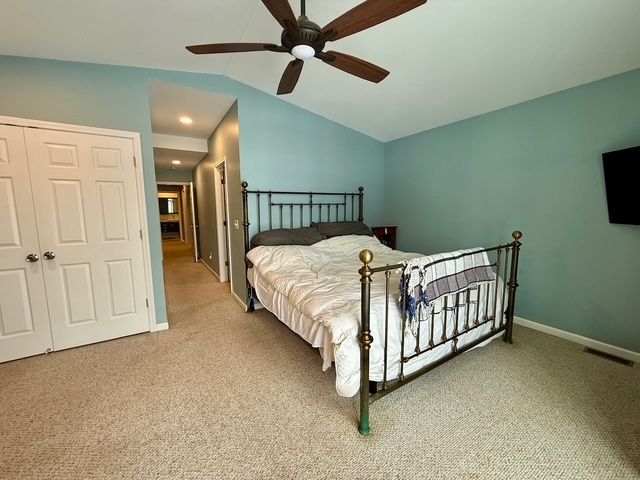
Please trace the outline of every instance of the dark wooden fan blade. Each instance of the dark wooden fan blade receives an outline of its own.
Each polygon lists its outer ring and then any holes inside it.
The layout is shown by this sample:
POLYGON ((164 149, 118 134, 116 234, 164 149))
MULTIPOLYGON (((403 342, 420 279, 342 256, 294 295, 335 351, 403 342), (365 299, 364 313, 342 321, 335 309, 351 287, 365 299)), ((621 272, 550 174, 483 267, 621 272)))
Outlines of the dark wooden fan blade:
POLYGON ((350 74, 371 82, 378 83, 388 76, 390 72, 382 68, 358 58, 342 53, 331 51, 317 54, 317 56, 325 63, 350 74))
POLYGON ((289 30, 298 28, 297 20, 288 1, 286 0, 262 0, 262 2, 272 15, 284 29, 289 30))
POLYGON ((333 41, 348 36, 384 22, 407 12, 426 3, 428 0, 367 0, 334 20, 322 29, 322 33, 327 33, 334 29, 335 35, 329 40, 333 41))
POLYGON ((258 43, 223 43, 219 44, 210 44, 187 46, 186 49, 192 53, 197 54, 208 54, 231 53, 242 52, 263 51, 286 52, 286 48, 274 44, 258 43))
POLYGON ((291 93, 295 87, 297 83, 301 73, 304 64, 303 60, 297 59, 290 62, 286 68, 281 78, 277 93, 279 95, 291 93))

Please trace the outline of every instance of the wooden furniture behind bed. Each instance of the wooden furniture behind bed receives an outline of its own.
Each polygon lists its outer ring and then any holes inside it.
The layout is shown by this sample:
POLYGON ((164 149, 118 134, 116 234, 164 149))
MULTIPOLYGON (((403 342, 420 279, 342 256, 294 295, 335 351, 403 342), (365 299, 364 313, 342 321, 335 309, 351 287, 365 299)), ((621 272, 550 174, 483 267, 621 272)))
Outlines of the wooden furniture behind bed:
POLYGON ((370 227, 375 237, 383 244, 395 250, 397 245, 396 239, 397 235, 397 226, 380 226, 376 227, 370 227))
MULTIPOLYGON (((359 430, 362 435, 370 435, 369 405, 374 401, 498 334, 503 331, 503 341, 511 343, 516 298, 519 256, 522 234, 519 230, 512 233, 513 242, 457 255, 456 259, 482 252, 496 256, 491 265, 497 272, 493 287, 489 283, 483 288, 495 288, 493 310, 486 304, 484 316, 469 317, 474 298, 481 299, 480 292, 473 298, 471 291, 482 286, 470 287, 456 294, 454 304, 448 305, 445 297, 443 335, 439 338, 434 338, 433 313, 430 321, 418 321, 416 347, 411 351, 405 350, 404 333, 407 329, 406 290, 401 291, 402 330, 400 334, 401 341, 400 373, 398 378, 387 378, 388 365, 387 346, 390 300, 394 301, 398 294, 390 292, 390 277, 393 270, 404 269, 404 263, 375 268, 369 267, 374 257, 370 250, 361 251, 359 257, 363 264, 359 271, 361 287, 361 309, 359 338, 361 357, 360 411, 359 430), (370 324, 371 284, 375 279, 385 282, 385 286, 384 339, 374 339, 371 334, 370 324), (384 377, 382 382, 370 382, 369 370, 370 366, 369 352, 374 341, 382 342, 384 351, 384 377), (449 345, 451 350, 448 354, 410 374, 405 374, 403 366, 413 359, 444 345, 449 345), (459 346, 459 339, 468 332, 490 324, 490 331, 473 341, 459 346), (447 322, 455 322, 453 334, 447 336, 447 322), (421 347, 420 335, 429 339, 426 348, 421 347), (499 295, 503 309, 497 309, 499 295), (504 280, 500 288, 500 275, 504 280), (463 310, 467 312, 466 316, 459 313, 463 310)), ((252 267, 246 256, 250 247, 250 220, 256 222, 255 233, 276 228, 294 228, 309 226, 311 222, 322 221, 333 222, 351 220, 364 221, 364 188, 359 186, 358 192, 346 193, 249 190, 247 182, 242 182, 243 218, 246 268, 252 267), (255 215, 249 216, 250 197, 254 197, 255 215)), ((247 311, 252 312, 255 308, 252 288, 247 280, 247 311)), ((447 258, 428 264, 425 268, 452 258, 447 258)), ((485 294, 488 304, 490 295, 488 290, 485 294)))

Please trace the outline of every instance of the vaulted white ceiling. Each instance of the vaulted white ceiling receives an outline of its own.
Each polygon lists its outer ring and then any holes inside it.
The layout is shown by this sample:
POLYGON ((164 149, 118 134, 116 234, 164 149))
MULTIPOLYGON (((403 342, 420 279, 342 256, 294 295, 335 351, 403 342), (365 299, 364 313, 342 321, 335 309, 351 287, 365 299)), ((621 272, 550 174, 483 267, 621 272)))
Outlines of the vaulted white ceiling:
MULTIPOLYGON (((392 74, 379 85, 371 84, 330 67, 317 60, 307 61, 297 88, 285 100, 384 141, 428 129, 640 67, 640 0, 430 0, 426 5, 386 23, 327 45, 332 49, 361 57, 390 70, 392 74)), ((253 41, 277 43, 282 30, 258 0, 187 0, 170 2, 153 0, 113 0, 97 2, 82 0, 0 0, 0 54, 17 55, 223 74, 275 95, 280 76, 291 56, 267 52, 211 56, 193 56, 184 49, 184 45, 217 42, 253 41)), ((321 26, 361 2, 357 0, 307 0, 307 16, 321 26)), ((296 0, 292 0, 294 12, 300 12, 296 0)))

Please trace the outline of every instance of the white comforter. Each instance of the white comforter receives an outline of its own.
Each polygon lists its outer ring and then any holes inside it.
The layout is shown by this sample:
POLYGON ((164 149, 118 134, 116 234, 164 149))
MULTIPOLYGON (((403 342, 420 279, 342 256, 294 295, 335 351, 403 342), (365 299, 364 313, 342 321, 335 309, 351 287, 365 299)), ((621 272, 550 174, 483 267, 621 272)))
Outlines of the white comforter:
MULTIPOLYGON (((373 267, 399 263, 421 255, 395 251, 383 245, 375 237, 353 236, 336 237, 322 241, 310 246, 255 247, 246 255, 253 264, 252 281, 262 304, 276 314, 283 315, 283 309, 277 307, 274 297, 285 298, 296 315, 308 318, 324 331, 324 370, 334 361, 336 370, 336 389, 341 396, 351 397, 358 392, 360 379, 360 352, 357 337, 359 330, 360 306, 360 287, 358 270, 362 265, 358 258, 360 251, 366 248, 373 252, 373 267)), ((371 329, 374 340, 370 357, 370 380, 382 382, 384 369, 383 354, 385 298, 384 273, 373 274, 371 302, 371 329)), ((389 298, 388 379, 396 378, 399 374, 401 318, 397 303, 399 278, 401 270, 392 273, 389 298)), ((446 354, 452 348, 448 344, 423 354, 405 365, 404 374, 410 373, 446 354)), ((460 337, 459 347, 488 332, 488 326, 482 326, 460 337)), ((434 326, 434 342, 438 343, 444 326, 442 314, 438 314, 434 326)), ((488 303, 482 294, 479 316, 484 314, 485 304, 490 305, 489 312, 494 312, 493 288, 484 288, 491 293, 488 303)), ((405 335, 405 355, 415 348, 416 338, 408 331, 405 335)), ((423 322, 420 344, 426 347, 429 337, 427 322, 423 322)), ((446 332, 452 335, 454 327, 450 311, 446 332)), ((440 313, 444 297, 436 302, 435 311, 440 313)), ((466 313, 462 307, 459 318, 463 319, 466 313)), ((474 319, 475 309, 470 309, 470 317, 474 319)), ((449 301, 453 304, 456 295, 450 295, 449 301)), ((496 311, 501 311, 501 304, 497 306, 496 311)), ((281 319, 290 326, 291 322, 281 319)), ((502 297, 498 294, 498 304, 502 297)))

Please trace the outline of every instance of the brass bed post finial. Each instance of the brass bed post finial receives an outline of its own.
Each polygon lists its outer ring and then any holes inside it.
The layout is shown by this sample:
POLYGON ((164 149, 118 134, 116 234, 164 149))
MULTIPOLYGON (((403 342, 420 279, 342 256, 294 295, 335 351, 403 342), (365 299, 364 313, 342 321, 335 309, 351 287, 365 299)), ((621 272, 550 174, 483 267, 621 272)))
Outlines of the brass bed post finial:
POLYGON ((506 310, 507 322, 503 340, 507 343, 512 343, 512 335, 515 309, 516 291, 519 285, 517 281, 518 272, 519 254, 522 243, 519 241, 522 237, 522 231, 517 230, 512 233, 512 238, 515 240, 511 243, 512 249, 510 276, 508 283, 508 305, 506 310))
POLYGON ((361 186, 358 188, 359 194, 359 210, 358 221, 363 223, 364 219, 364 215, 363 217, 364 209, 364 188, 365 187, 361 186))
POLYGON ((360 275, 369 277, 371 276, 369 264, 373 261, 373 254, 370 250, 366 249, 360 252, 359 257, 360 261, 365 265, 359 270, 360 275))
POLYGON ((370 367, 369 360, 369 354, 373 339, 370 329, 370 309, 371 277, 373 273, 370 266, 369 266, 373 259, 373 253, 369 250, 364 250, 359 253, 359 258, 363 265, 359 270, 361 286, 361 325, 359 339, 361 354, 360 412, 359 431, 362 435, 370 435, 371 431, 369 417, 369 371, 370 367))

